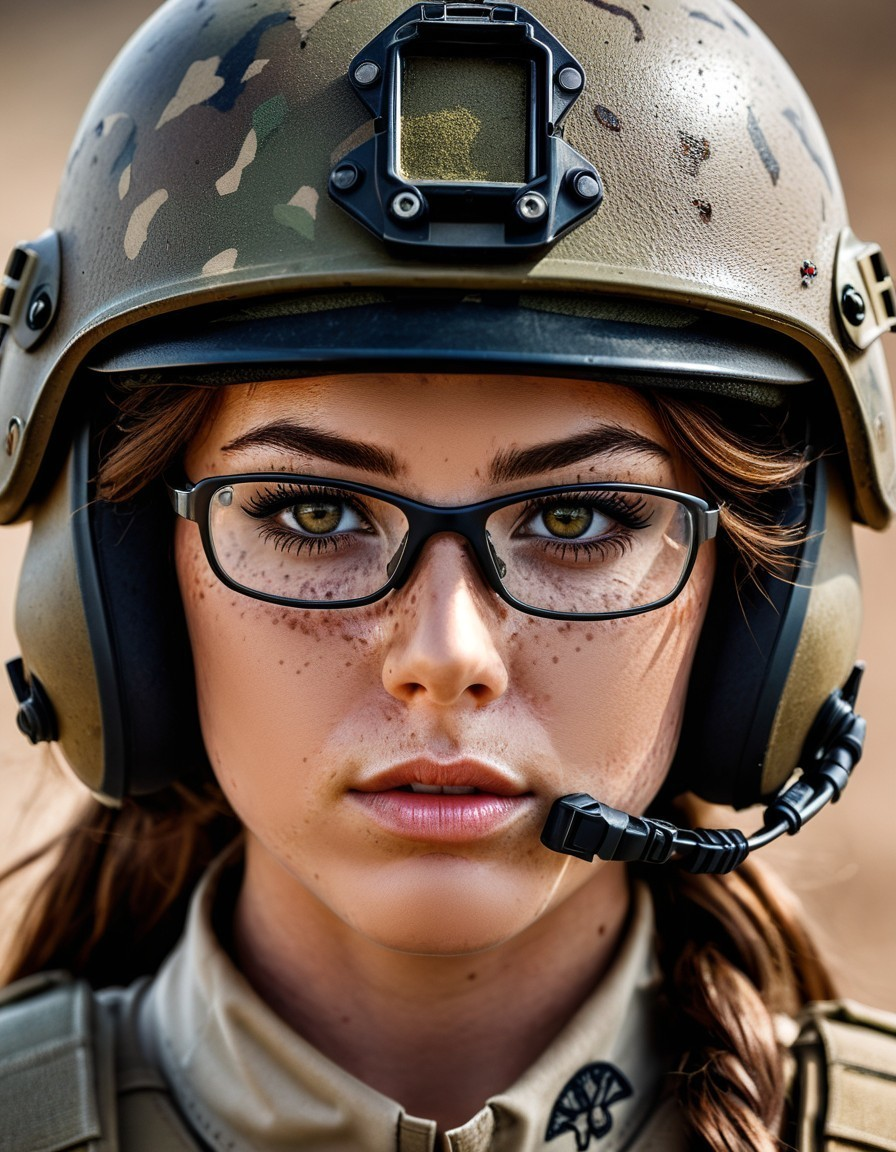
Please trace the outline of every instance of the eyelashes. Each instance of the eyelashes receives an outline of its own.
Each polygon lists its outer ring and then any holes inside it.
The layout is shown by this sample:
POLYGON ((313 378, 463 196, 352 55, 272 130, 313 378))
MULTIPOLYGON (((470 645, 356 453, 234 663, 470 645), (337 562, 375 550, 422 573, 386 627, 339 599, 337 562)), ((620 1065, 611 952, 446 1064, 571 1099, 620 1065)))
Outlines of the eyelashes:
POLYGON ((527 516, 558 507, 561 503, 569 505, 575 502, 583 508, 590 509, 606 515, 629 528, 638 529, 650 526, 652 514, 645 496, 611 491, 600 493, 570 490, 563 492, 560 499, 555 495, 533 499, 527 502, 522 519, 527 516))
POLYGON ((318 555, 327 551, 334 551, 347 542, 350 533, 373 533, 370 519, 360 501, 349 496, 344 490, 318 486, 293 487, 281 483, 255 494, 242 505, 244 513, 261 522, 258 535, 263 542, 272 544, 278 551, 298 553, 304 550, 318 555))
MULTIPOLYGON (((622 555, 632 546, 635 533, 651 524, 654 510, 642 493, 570 489, 525 500, 516 507, 508 505, 506 510, 514 516, 503 532, 490 519, 488 527, 489 535, 504 535, 503 547, 521 546, 538 549, 558 560, 584 561, 622 555)), ((320 555, 360 541, 360 536, 377 536, 386 526, 361 497, 341 487, 310 484, 295 485, 278 481, 247 496, 241 505, 243 513, 259 522, 256 538, 282 552, 320 555)))
POLYGON ((243 509, 247 514, 260 519, 303 501, 328 499, 334 503, 350 506, 362 516, 364 512, 363 507, 357 499, 350 497, 346 490, 321 486, 305 485, 298 487, 280 482, 255 494, 243 504, 243 509))

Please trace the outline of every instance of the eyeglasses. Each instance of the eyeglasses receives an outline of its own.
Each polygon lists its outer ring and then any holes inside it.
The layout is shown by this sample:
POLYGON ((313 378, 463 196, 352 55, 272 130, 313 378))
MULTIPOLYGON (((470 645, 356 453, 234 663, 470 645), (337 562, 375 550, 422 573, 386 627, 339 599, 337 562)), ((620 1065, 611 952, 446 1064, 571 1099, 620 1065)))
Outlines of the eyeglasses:
POLYGON ((305 608, 348 608, 372 603, 406 584, 427 540, 440 533, 458 534, 466 540, 488 585, 506 602, 526 614, 558 619, 601 619, 623 617, 662 607, 678 596, 691 573, 699 546, 716 535, 719 509, 694 496, 657 487, 617 483, 538 488, 460 507, 432 506, 366 485, 312 476, 280 473, 256 473, 213 477, 167 489, 176 514, 197 523, 209 565, 225 586, 262 601, 305 608))

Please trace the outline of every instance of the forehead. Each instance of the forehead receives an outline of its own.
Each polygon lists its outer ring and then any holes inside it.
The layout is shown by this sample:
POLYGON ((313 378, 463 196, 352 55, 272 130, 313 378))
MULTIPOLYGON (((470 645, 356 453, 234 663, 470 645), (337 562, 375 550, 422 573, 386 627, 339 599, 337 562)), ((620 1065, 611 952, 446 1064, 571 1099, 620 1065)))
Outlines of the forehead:
POLYGON ((289 419, 315 423, 328 431, 409 452, 416 446, 441 445, 453 453, 486 452, 513 442, 532 443, 573 435, 598 423, 627 427, 668 446, 649 405, 640 394, 619 385, 550 377, 373 373, 321 377, 226 387, 210 435, 220 445, 267 421, 289 419))

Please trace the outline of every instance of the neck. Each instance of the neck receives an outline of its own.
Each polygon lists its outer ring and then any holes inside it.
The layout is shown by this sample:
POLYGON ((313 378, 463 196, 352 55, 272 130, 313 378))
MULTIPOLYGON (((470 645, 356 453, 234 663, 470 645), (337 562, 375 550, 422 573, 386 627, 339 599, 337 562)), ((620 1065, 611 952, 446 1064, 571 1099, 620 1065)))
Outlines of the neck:
POLYGON ((599 981, 613 955, 623 929, 629 902, 626 874, 620 865, 596 866, 589 881, 520 934, 491 949, 467 955, 418 955, 393 950, 371 941, 340 920, 250 837, 247 846, 246 871, 234 919, 234 949, 237 963, 257 992, 284 1021, 346 1071, 402 1105, 409 1114, 434 1119, 443 1132, 470 1120, 490 1096, 509 1087, 555 1037, 599 981))

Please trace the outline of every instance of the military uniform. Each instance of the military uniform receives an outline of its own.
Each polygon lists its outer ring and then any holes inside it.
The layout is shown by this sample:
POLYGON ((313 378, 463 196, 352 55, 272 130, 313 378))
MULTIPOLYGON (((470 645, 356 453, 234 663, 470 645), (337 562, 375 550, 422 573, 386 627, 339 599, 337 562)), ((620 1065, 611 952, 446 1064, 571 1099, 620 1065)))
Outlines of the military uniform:
MULTIPOLYGON (((631 919, 613 962, 590 997, 537 1060, 511 1087, 491 1097, 469 1121, 441 1136, 432 1120, 416 1116, 330 1061, 274 1014, 241 976, 211 924, 220 865, 209 872, 195 893, 185 935, 155 978, 93 994, 86 984, 52 973, 26 979, 4 991, 0 1005, 0 1152, 386 1152, 684 1152, 690 1145, 671 1086, 672 1046, 664 1034, 652 904, 646 886, 635 887, 631 919)), ((844 1002, 809 1006, 801 1023, 781 1021, 782 1039, 792 1047, 793 1115, 788 1144, 805 1152, 896 1149, 896 1017, 844 1002)))
MULTIPOLYGON (((154 979, 99 994, 102 1009, 93 1038, 96 1068, 102 1064, 102 1018, 113 1016, 117 1035, 117 1117, 101 1099, 94 1114, 81 1117, 83 1145, 106 1151, 108 1131, 114 1124, 121 1152, 178 1152, 200 1143, 214 1152, 384 1152, 537 1152, 586 1152, 675 1152, 688 1146, 667 1081, 671 1058, 660 1035, 659 972, 655 957, 652 903, 646 888, 637 887, 629 925, 612 965, 576 1015, 516 1083, 489 1099, 475 1116, 440 1138, 433 1120, 409 1115, 400 1104, 372 1089, 326 1058, 273 1013, 238 971, 211 927, 217 870, 210 871, 195 894, 184 937, 154 979)), ((59 1098, 59 1084, 71 1076, 59 1064, 21 1052, 12 1004, 0 1012, 0 1062, 5 1054, 7 1073, 0 1081, 0 1152, 74 1146, 59 1140, 64 1121, 71 1124, 72 1100, 59 1098), (40 1146, 35 1141, 35 1100, 59 1116, 42 1118, 40 1146), (34 1069, 42 1063, 44 1090, 34 1078, 34 1069)), ((61 1015, 65 984, 49 991, 60 998, 60 1016, 50 1026, 55 1048, 83 1052, 87 1039, 76 1038, 78 1007, 69 1008, 69 1037, 61 1015)))
MULTIPOLYGON (((431 1152, 440 1147, 434 1121, 408 1115, 400 1104, 369 1088, 322 1055, 287 1026, 257 997, 210 929, 211 886, 207 881, 197 893, 184 939, 141 998, 140 1023, 182 1111, 216 1152, 250 1148, 257 1152, 288 1148, 361 1152, 431 1152)), ((644 1152, 648 1149, 684 1147, 672 1100, 665 1100, 664 1087, 669 1064, 657 1035, 659 974, 654 954, 652 905, 647 891, 639 888, 629 928, 610 970, 567 1026, 516 1083, 487 1101, 476 1115, 446 1135, 444 1147, 452 1152, 524 1152, 599 1149, 603 1152, 644 1152)))

